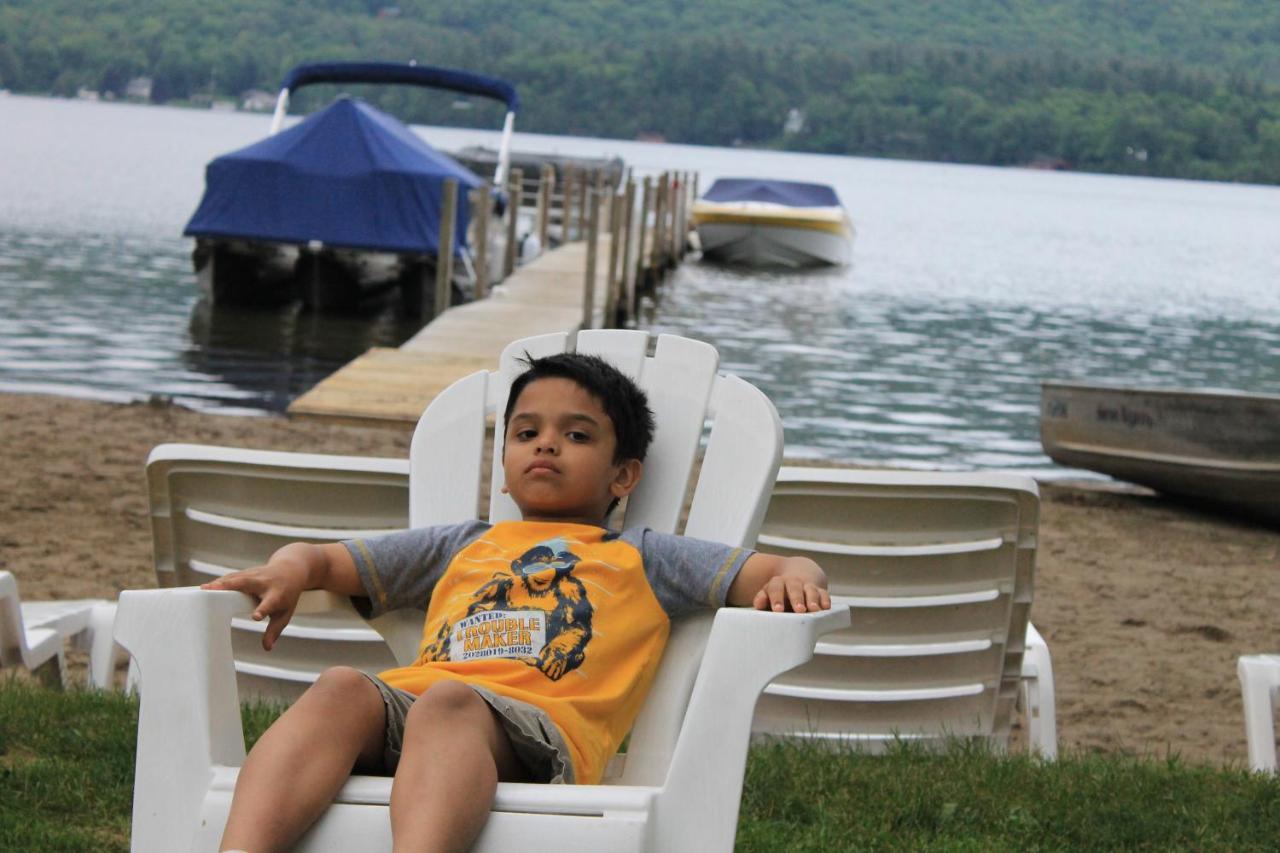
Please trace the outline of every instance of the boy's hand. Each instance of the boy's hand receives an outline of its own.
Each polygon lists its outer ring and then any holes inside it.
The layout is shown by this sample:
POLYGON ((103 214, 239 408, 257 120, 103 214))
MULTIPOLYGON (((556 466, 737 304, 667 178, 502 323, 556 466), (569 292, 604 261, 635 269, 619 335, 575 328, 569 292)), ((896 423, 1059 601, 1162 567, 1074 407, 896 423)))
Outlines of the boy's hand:
POLYGON ((758 610, 771 610, 775 612, 789 611, 800 613, 830 609, 831 603, 829 592, 812 581, 793 576, 775 576, 768 581, 753 598, 752 606, 758 610))
POLYGON ((270 651, 295 611, 301 593, 310 586, 311 573, 306 563, 287 554, 281 549, 266 565, 225 575, 201 586, 202 589, 236 591, 252 595, 259 600, 252 614, 254 621, 270 619, 262 639, 263 649, 270 651))
POLYGON ((825 574, 816 563, 806 557, 785 557, 757 552, 749 557, 730 586, 727 597, 728 603, 735 606, 750 606, 760 610, 803 613, 830 609, 831 603, 825 574))

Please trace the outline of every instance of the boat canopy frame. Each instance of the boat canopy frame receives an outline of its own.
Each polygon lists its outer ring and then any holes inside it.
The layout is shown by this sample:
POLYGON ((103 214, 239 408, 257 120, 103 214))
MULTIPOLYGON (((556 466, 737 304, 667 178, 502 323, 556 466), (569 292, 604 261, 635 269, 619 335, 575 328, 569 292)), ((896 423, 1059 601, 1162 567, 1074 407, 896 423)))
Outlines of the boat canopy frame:
POLYGON ((292 92, 312 84, 353 82, 375 84, 398 84, 419 86, 484 97, 504 103, 507 107, 493 182, 496 191, 504 187, 509 172, 515 115, 521 105, 514 86, 503 80, 454 69, 411 63, 367 62, 335 62, 302 64, 291 69, 284 78, 271 123, 270 135, 276 134, 282 127, 292 92))

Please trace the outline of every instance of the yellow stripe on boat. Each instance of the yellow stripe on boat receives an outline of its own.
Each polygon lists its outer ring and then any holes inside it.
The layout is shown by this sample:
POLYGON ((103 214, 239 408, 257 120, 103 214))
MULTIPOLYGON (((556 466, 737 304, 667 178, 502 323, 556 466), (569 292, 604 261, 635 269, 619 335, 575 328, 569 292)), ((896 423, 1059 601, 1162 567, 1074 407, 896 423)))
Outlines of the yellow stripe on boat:
POLYGON ((712 224, 742 224, 768 226, 776 226, 819 231, 840 235, 846 235, 852 232, 851 224, 842 210, 768 207, 763 209, 756 207, 752 209, 737 205, 711 205, 696 203, 691 211, 695 225, 712 224))

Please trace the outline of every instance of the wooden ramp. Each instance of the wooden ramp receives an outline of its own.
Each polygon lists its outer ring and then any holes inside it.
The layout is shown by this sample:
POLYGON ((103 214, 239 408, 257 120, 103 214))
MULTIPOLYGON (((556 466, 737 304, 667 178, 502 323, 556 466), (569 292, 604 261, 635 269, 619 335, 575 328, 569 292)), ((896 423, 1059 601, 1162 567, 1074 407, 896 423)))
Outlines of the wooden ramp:
MULTIPOLYGON (((587 242, 574 242, 548 252, 514 272, 505 282, 494 288, 489 298, 451 308, 436 318, 399 348, 374 348, 319 383, 289 406, 290 417, 363 425, 401 426, 411 429, 430 400, 455 381, 480 369, 495 369, 502 350, 513 340, 534 335, 579 330, 582 325, 586 288, 587 242)), ((608 279, 610 237, 602 234, 597 244, 596 269, 593 285, 592 328, 603 325, 608 279)))

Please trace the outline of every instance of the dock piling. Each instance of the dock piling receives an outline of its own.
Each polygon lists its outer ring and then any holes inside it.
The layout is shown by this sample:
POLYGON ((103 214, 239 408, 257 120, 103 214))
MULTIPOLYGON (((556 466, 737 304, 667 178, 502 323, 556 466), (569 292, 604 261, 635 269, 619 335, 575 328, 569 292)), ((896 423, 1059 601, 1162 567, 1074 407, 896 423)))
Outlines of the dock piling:
POLYGON ((555 182, 555 173, 553 167, 549 164, 543 164, 540 171, 538 188, 536 221, 537 225, 537 235, 539 243, 539 252, 547 250, 548 241, 551 200, 555 182))
MULTIPOLYGON (((434 312, 432 316, 438 316, 448 309, 451 300, 454 245, 458 202, 458 181, 452 177, 443 182, 441 221, 438 239, 435 288, 434 289, 434 312)), ((427 301, 424 297, 424 307, 427 301)))
POLYGON ((654 194, 653 183, 650 177, 646 176, 643 180, 643 187, 636 257, 636 277, 637 289, 647 285, 650 266, 649 261, 649 223, 653 210, 654 194))
POLYGON ((621 274, 623 310, 627 322, 633 323, 635 315, 635 272, 632 262, 636 186, 634 180, 628 177, 624 191, 622 231, 623 235, 622 266, 621 274))
POLYGON ((518 248, 518 227, 519 211, 522 200, 523 190, 523 174, 521 169, 515 168, 511 172, 508 188, 508 195, 506 231, 506 240, 503 270, 504 278, 511 276, 515 268, 518 248))
POLYGON ((623 197, 611 189, 607 196, 609 203, 609 224, 610 242, 606 283, 606 296, 603 322, 606 327, 616 327, 619 310, 619 284, 618 267, 621 245, 621 233, 620 224, 622 220, 621 209, 623 197))
POLYGON ((489 182, 485 181, 473 191, 471 204, 472 218, 475 224, 474 281, 474 298, 478 300, 485 299, 488 293, 489 275, 489 231, 492 203, 492 195, 489 182))
POLYGON ((588 199, 587 206, 589 212, 586 238, 587 242, 584 282, 582 329, 593 329, 594 304, 600 218, 600 197, 593 189, 587 192, 588 199))

